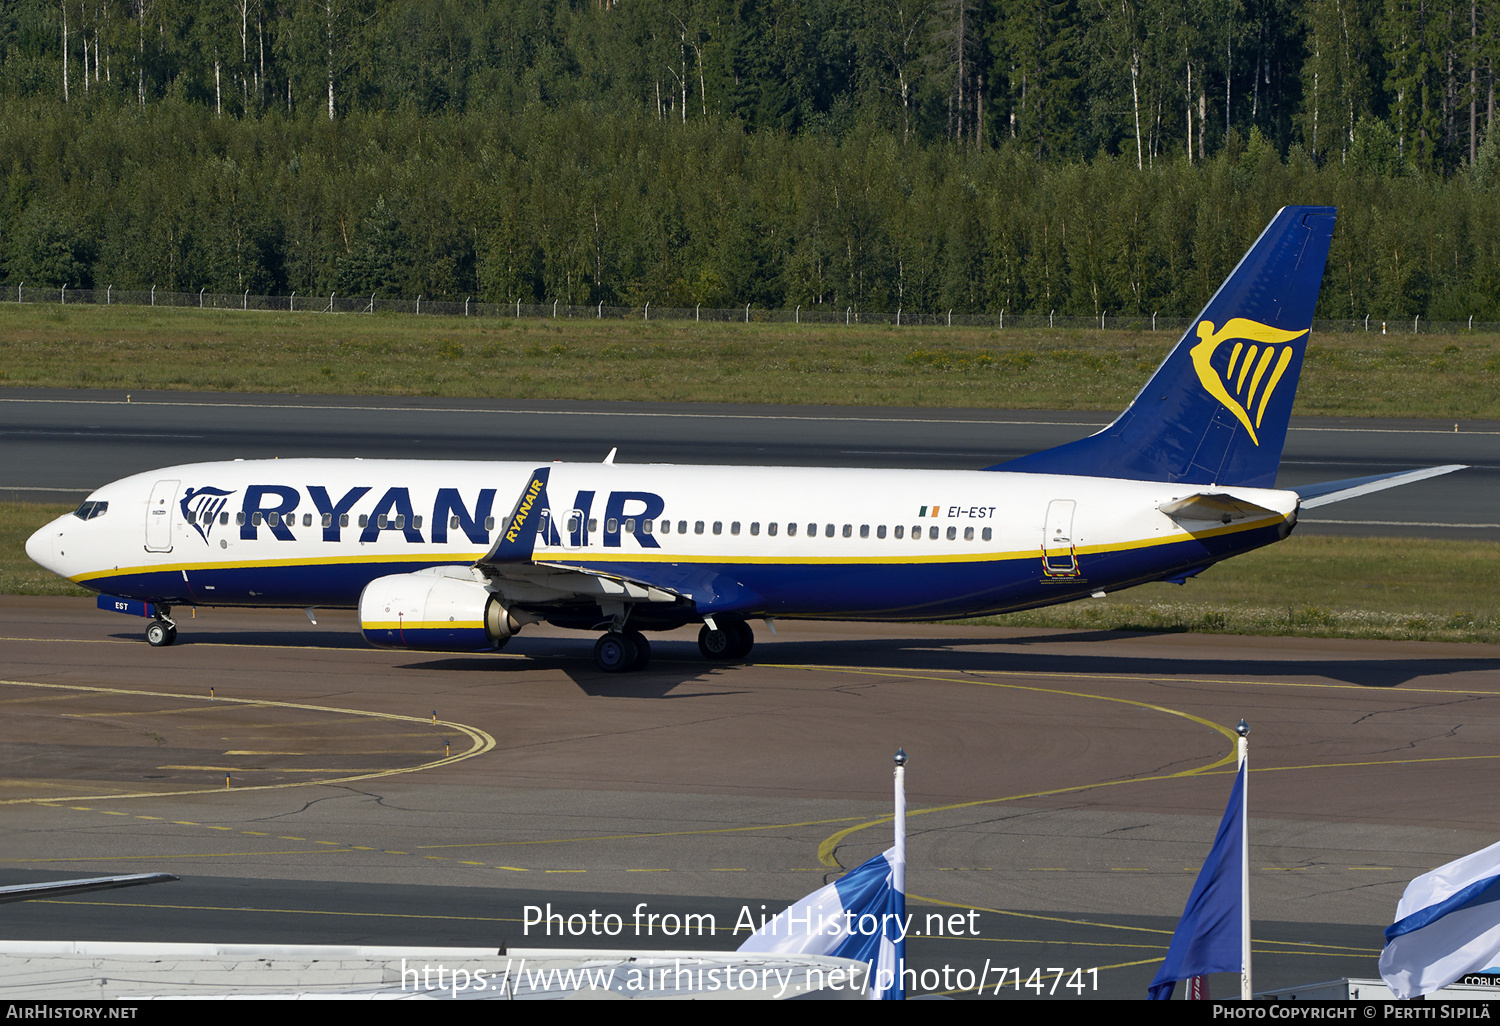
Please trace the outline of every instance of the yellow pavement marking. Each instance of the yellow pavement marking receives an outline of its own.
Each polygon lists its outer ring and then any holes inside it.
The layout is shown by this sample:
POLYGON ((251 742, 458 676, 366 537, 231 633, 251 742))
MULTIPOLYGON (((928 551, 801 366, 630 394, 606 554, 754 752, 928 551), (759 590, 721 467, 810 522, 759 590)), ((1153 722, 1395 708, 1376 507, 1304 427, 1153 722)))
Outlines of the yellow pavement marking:
MULTIPOLYGON (((268 790, 354 782, 423 771, 459 762, 490 751, 497 742, 484 730, 445 720, 438 720, 435 725, 466 735, 471 743, 468 750, 416 765, 376 771, 356 771, 352 774, 326 779, 243 786, 231 789, 217 786, 178 791, 162 791, 80 796, 47 799, 53 801, 129 799, 268 790)), ((384 720, 429 725, 430 718, 299 703, 217 697, 213 701, 204 695, 201 707, 229 704, 267 708, 293 709, 337 716, 384 720)), ((121 695, 130 697, 169 698, 178 701, 192 700, 192 696, 117 688, 7 680, 0 680, 0 685, 99 694, 121 695)), ((42 798, 0 799, 0 805, 40 803, 42 798)), ((328 770, 336 773, 349 774, 348 770, 328 770)))

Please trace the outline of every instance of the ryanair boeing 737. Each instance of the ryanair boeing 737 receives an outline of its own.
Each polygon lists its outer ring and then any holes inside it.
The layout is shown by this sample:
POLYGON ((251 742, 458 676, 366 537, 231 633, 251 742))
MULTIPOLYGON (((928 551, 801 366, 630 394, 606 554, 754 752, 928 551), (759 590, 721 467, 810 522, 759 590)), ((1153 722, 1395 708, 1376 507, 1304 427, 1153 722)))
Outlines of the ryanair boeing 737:
POLYGON ((749 621, 794 618, 913 621, 992 614, 1070 601, 1155 581, 1182 581, 1214 563, 1288 537, 1299 510, 1462 468, 1449 466, 1279 491, 1274 484, 1336 215, 1330 207, 1288 207, 1279 212, 1126 411, 1102 432, 1072 443, 979 471, 825 469, 359 460, 236 461, 179 466, 110 483, 28 539, 27 554, 38 563, 100 594, 100 607, 148 616, 147 641, 168 646, 177 636, 171 610, 180 606, 357 607, 367 641, 383 647, 466 652, 498 649, 529 623, 603 632, 593 653, 601 671, 640 670, 651 655, 645 634, 700 622, 699 647, 708 659, 740 660, 754 643, 749 621))

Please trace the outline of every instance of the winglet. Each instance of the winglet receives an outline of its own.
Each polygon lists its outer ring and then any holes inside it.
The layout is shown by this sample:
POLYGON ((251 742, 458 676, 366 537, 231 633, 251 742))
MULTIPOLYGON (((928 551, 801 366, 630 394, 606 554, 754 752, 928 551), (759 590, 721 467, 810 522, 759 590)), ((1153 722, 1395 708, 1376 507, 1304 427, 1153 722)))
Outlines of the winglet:
POLYGON ((532 472, 500 534, 489 553, 478 562, 482 564, 519 563, 530 562, 543 515, 548 509, 546 489, 551 467, 541 467, 532 472))

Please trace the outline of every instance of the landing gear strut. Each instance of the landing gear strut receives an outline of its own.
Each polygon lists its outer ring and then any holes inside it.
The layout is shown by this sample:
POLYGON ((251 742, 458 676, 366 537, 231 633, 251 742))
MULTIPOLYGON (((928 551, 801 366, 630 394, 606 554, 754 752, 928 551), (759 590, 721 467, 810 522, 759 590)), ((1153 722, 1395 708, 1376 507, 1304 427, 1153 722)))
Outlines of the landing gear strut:
POLYGON ((600 637, 596 643, 594 650, 595 665, 603 672, 613 673, 642 670, 648 665, 651 653, 650 643, 640 631, 629 630, 621 632, 612 631, 600 637))
POLYGON ((719 620, 717 629, 711 628, 705 623, 699 634, 698 645, 703 656, 712 661, 732 661, 746 658, 754 644, 754 633, 745 621, 731 620, 719 620))
POLYGON ((153 647, 164 647, 173 644, 177 637, 177 629, 174 622, 170 618, 170 608, 165 606, 157 606, 155 617, 145 630, 145 640, 153 647))

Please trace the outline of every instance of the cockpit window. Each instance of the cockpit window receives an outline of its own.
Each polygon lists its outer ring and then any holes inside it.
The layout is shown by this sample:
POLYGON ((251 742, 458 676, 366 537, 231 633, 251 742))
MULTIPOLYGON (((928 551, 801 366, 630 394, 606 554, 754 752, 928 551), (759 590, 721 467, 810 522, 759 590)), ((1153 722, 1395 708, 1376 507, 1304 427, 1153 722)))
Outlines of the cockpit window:
POLYGON ((89 500, 84 502, 75 510, 73 515, 82 520, 90 520, 106 514, 109 502, 89 500))

